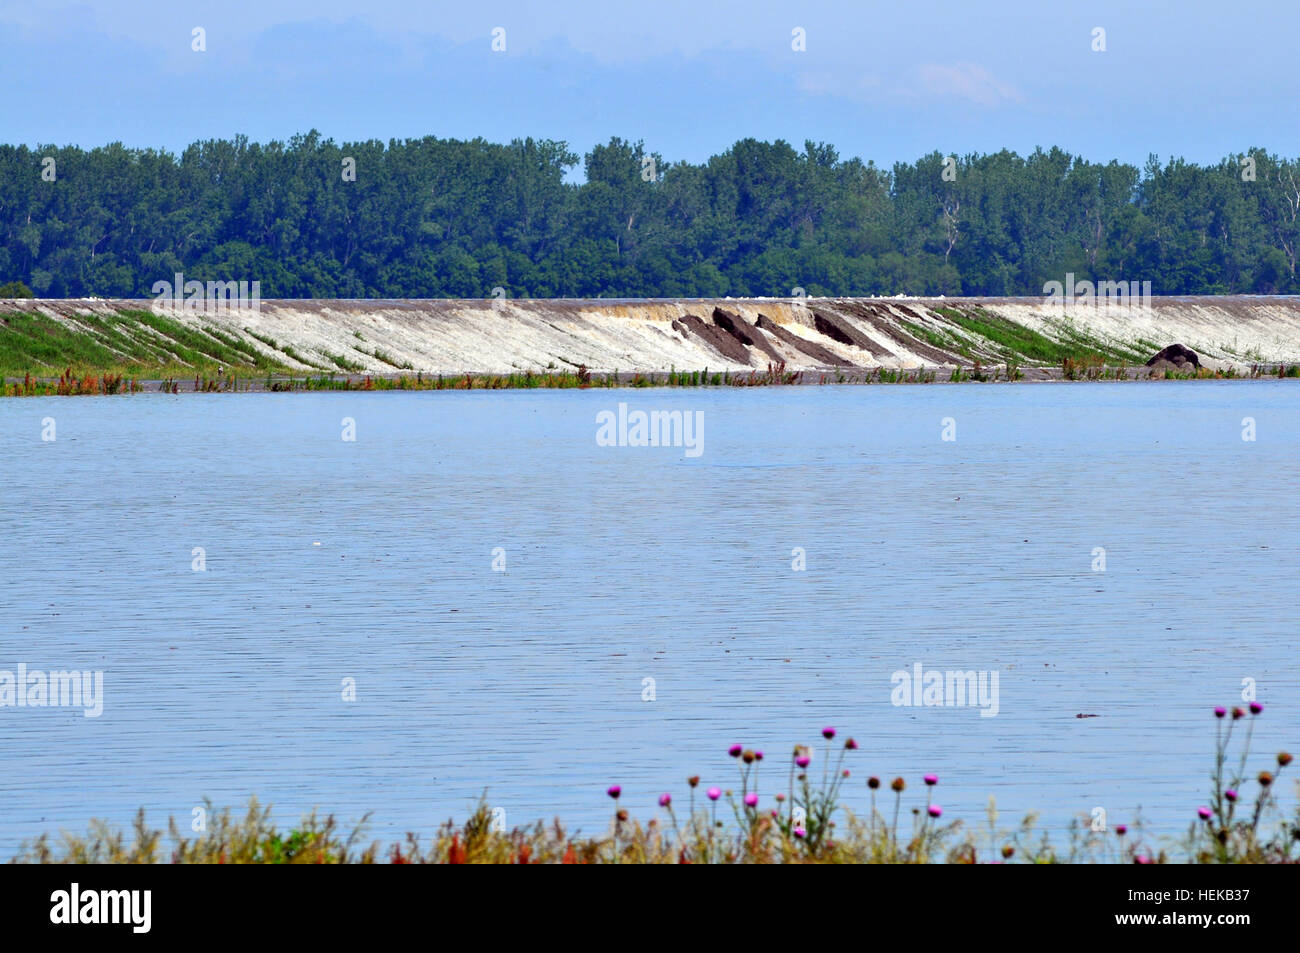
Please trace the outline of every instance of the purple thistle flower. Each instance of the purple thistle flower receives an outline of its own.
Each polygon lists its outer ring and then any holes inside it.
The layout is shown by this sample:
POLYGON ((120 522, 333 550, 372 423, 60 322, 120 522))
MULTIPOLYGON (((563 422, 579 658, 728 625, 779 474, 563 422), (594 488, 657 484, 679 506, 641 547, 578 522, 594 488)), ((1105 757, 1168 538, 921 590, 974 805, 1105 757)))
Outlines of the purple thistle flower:
POLYGON ((616 799, 621 795, 621 787, 618 785, 612 785, 607 789, 607 793, 611 798, 616 799))
POLYGON ((716 787, 711 787, 706 791, 707 797, 711 800, 715 801, 721 796, 721 790, 716 787))
POLYGON ((728 754, 733 757, 740 757, 743 752, 743 746, 739 744, 733 744, 728 750, 728 754))
POLYGON ((658 803, 660 807, 668 807, 671 803, 672 799, 670 793, 665 793, 660 796, 658 803))
POLYGON ((938 782, 938 777, 934 774, 928 774, 923 777, 924 783, 928 786, 935 786, 938 782))
POLYGON ((1230 802, 1235 802, 1238 797, 1238 793, 1234 789, 1230 789, 1224 792, 1224 797, 1230 802))
POLYGON ((793 831, 794 836, 801 839, 806 836, 806 830, 802 827, 796 827, 793 831))
POLYGON ((829 726, 822 729, 822 734, 825 739, 830 740, 834 738, 836 732, 834 728, 829 726))
POLYGON ((807 755, 799 755, 795 760, 796 765, 801 768, 806 768, 810 764, 811 758, 807 755))
POLYGON ((755 793, 752 792, 745 795, 744 802, 747 807, 753 808, 757 806, 760 797, 755 793))
POLYGON ((1257 702, 1250 702, 1249 708, 1252 715, 1257 715, 1263 712, 1263 705, 1257 702))
POLYGON ((1198 816, 1203 820, 1207 821, 1211 819, 1212 813, 1208 807, 1203 806, 1198 809, 1198 816))
POLYGON ((940 817, 942 813, 942 809, 936 805, 929 805, 928 812, 931 817, 936 818, 940 817))
POLYGON ((1227 710, 1222 706, 1216 706, 1214 709, 1214 713, 1216 718, 1223 718, 1227 714, 1227 710))
POLYGON ((1125 836, 1128 830, 1127 826, 1123 824, 1120 824, 1115 827, 1116 834, 1121 837, 1125 836))

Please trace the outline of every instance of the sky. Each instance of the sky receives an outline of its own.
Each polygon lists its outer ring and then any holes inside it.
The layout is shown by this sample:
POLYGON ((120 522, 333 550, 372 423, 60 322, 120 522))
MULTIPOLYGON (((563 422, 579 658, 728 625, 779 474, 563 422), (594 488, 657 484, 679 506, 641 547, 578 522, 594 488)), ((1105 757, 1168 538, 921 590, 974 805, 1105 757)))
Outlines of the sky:
POLYGON ((505 141, 524 136, 565 140, 579 154, 613 136, 640 141, 669 161, 702 161, 744 138, 827 141, 840 151, 887 167, 937 150, 952 155, 1058 146, 1091 159, 1144 163, 1150 154, 1207 163, 1256 146, 1291 158, 1300 154, 1300 71, 1294 64, 1300 5, 1296 0, 1082 2, 1078 0, 856 0, 797 2, 710 0, 395 2, 388 0, 80 0, 0 0, 0 142, 91 147, 113 142, 178 151, 195 140, 243 135, 262 142, 316 129, 336 142, 434 136, 505 141), (195 51, 194 29, 203 30, 204 51, 195 51))

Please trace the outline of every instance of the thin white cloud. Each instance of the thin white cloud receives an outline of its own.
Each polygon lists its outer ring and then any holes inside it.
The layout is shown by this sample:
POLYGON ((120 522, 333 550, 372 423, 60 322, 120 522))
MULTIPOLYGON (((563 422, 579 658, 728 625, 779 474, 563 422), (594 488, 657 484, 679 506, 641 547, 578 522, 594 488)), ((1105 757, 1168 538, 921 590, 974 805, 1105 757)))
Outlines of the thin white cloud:
POLYGON ((796 79, 796 86, 800 92, 815 95, 828 95, 864 99, 870 91, 876 90, 882 85, 879 77, 869 74, 861 75, 853 71, 834 72, 825 70, 799 72, 796 79))
POLYGON ((930 95, 962 98, 986 107, 994 107, 1007 102, 1017 102, 1023 100, 1023 96, 1013 85, 1001 81, 983 67, 972 63, 941 64, 929 63, 921 66, 919 70, 922 89, 930 95))

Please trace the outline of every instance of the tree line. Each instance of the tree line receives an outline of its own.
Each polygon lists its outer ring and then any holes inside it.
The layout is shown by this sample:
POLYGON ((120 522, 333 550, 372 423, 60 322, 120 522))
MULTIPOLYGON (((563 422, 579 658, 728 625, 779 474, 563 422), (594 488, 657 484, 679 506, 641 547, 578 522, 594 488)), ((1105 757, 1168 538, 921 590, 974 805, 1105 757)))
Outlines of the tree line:
POLYGON ((667 161, 640 143, 614 138, 580 158, 563 142, 527 138, 501 144, 433 138, 337 144, 313 131, 280 143, 216 139, 195 143, 178 155, 155 149, 0 146, 0 281, 22 282, 42 297, 151 297, 153 283, 179 274, 202 281, 258 280, 263 297, 492 297, 569 297, 790 296, 797 287, 810 295, 1040 295, 1051 280, 1148 281, 1159 294, 1300 293, 1295 261, 1300 234, 1300 162, 1252 149, 1208 165, 1151 157, 1142 169, 1115 161, 1099 164, 1058 149, 950 156, 937 152, 887 170, 855 158, 843 159, 830 144, 743 141, 699 164, 667 161), (572 181, 581 160, 586 182, 572 181))

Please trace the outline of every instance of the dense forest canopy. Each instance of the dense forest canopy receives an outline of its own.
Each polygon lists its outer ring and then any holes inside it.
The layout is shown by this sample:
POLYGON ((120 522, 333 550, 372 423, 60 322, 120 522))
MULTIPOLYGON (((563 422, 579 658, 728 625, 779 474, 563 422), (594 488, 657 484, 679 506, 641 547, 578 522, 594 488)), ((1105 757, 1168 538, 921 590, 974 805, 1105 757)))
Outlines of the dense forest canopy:
POLYGON ((1143 169, 1113 161, 1101 165, 1059 150, 949 157, 937 152, 888 171, 839 154, 827 144, 742 141, 702 164, 667 162, 640 144, 614 139, 585 155, 585 184, 565 182, 580 159, 562 142, 527 139, 504 144, 437 139, 337 144, 312 132, 284 143, 214 140, 193 144, 178 156, 152 149, 0 146, 0 281, 22 281, 43 297, 150 297, 153 283, 178 273, 199 281, 259 280, 263 297, 490 297, 497 286, 513 297, 753 296, 897 294, 1038 295, 1049 280, 1151 281, 1154 294, 1300 293, 1295 252, 1300 239, 1300 163, 1254 149, 1209 166, 1151 158, 1143 169))

